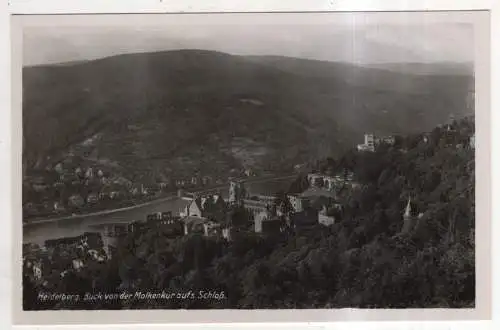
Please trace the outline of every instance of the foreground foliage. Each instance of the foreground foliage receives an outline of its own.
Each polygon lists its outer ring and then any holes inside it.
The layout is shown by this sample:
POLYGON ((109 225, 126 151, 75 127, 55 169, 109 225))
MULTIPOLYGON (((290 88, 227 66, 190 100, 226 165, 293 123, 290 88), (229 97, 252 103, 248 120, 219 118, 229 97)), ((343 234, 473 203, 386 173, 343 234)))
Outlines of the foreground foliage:
MULTIPOLYGON (((474 150, 466 146, 474 128, 473 120, 468 119, 453 123, 452 128, 437 128, 424 139, 423 135, 399 138, 395 146, 384 146, 374 153, 349 152, 340 159, 328 159, 318 165, 318 171, 352 170, 364 188, 360 192, 345 196, 343 217, 332 227, 318 227, 307 231, 265 238, 250 233, 230 243, 195 235, 171 239, 161 232, 149 232, 135 236, 131 234, 122 241, 117 256, 108 263, 59 282, 59 290, 83 292, 159 291, 180 292, 206 290, 225 293, 225 299, 189 299, 102 301, 95 303, 33 305, 30 295, 36 294, 36 289, 25 283, 25 308, 79 308, 98 309, 141 308, 336 308, 351 307, 374 308, 473 307, 475 302, 475 252, 474 150), (422 214, 411 231, 402 234, 402 212, 408 197, 411 196, 414 215, 422 214)), ((299 177, 291 189, 302 189, 306 183, 299 177)))

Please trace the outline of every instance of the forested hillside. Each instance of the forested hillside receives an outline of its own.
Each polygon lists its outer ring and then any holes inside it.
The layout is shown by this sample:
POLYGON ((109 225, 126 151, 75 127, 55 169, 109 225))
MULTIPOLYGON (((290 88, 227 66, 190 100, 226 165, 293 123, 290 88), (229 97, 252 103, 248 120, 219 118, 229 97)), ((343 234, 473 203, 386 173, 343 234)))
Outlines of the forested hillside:
MULTIPOLYGON (((188 299, 152 300, 131 300, 124 302, 79 303, 77 307, 93 309, 110 308, 337 308, 351 307, 374 308, 472 307, 475 303, 475 242, 474 149, 469 146, 469 139, 474 131, 474 119, 468 118, 451 125, 437 128, 427 134, 417 134, 398 138, 395 145, 379 149, 374 153, 348 152, 341 157, 332 157, 318 164, 316 170, 324 172, 351 169, 363 188, 359 193, 343 196, 344 211, 340 219, 331 227, 318 227, 310 231, 264 238, 251 233, 229 243, 194 235, 170 240, 162 231, 150 231, 144 234, 131 234, 123 240, 118 256, 105 266, 97 264, 85 271, 54 282, 54 288, 61 292, 121 291, 125 290, 181 292, 203 290, 224 291, 227 299, 213 300, 188 299), (411 230, 403 233, 403 214, 407 200, 411 199, 412 216, 416 219, 411 230)), ((37 294, 26 281, 24 298, 37 294)), ((303 188, 303 178, 298 178, 292 189, 303 188)), ((61 304, 55 308, 75 308, 75 305, 61 304)))
POLYGON ((145 173, 158 177, 199 172, 203 174, 227 173, 231 169, 251 168, 257 170, 285 171, 296 164, 331 155, 338 157, 343 151, 356 143, 361 143, 364 132, 387 134, 406 134, 430 129, 452 115, 459 117, 473 112, 465 102, 473 85, 473 75, 429 75, 425 77, 345 64, 278 57, 248 57, 201 50, 181 50, 164 52, 121 55, 97 60, 61 65, 23 68, 23 107, 24 163, 28 170, 52 166, 76 153, 81 144, 86 144, 85 154, 77 155, 103 166, 114 164, 112 170, 126 173, 131 181, 145 173))

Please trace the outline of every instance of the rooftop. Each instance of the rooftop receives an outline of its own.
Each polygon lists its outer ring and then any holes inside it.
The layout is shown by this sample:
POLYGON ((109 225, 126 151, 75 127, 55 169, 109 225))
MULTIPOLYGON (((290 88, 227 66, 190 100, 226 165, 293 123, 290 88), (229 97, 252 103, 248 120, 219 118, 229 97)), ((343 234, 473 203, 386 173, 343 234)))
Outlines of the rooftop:
POLYGON ((335 198, 336 194, 333 192, 323 188, 315 187, 310 187, 299 195, 301 197, 318 197, 322 196, 331 198, 335 198))
POLYGON ((181 219, 182 222, 187 225, 193 225, 206 223, 208 220, 208 219, 204 217, 186 216, 181 219))

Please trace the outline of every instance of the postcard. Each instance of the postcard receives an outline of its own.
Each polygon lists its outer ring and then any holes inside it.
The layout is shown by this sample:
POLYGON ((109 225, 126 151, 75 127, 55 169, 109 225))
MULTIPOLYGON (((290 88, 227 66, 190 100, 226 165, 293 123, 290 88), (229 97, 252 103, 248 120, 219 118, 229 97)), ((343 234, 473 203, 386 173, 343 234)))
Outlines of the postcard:
POLYGON ((489 57, 489 13, 480 11, 406 12, 361 12, 14 15, 12 19, 12 81, 14 126, 23 128, 14 133, 18 153, 14 191, 15 319, 20 324, 215 322, 459 319, 489 319, 491 296, 490 272, 489 57), (99 311, 98 317, 89 317, 89 311, 99 311))

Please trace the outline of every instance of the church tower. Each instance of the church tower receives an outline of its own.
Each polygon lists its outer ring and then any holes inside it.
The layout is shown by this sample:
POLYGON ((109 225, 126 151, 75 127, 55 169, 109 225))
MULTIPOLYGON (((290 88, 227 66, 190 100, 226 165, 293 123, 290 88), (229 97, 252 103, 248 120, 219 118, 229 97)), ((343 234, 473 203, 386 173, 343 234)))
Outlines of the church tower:
POLYGON ((403 216, 403 226, 401 232, 402 233, 407 233, 411 231, 413 229, 414 225, 414 217, 412 216, 411 199, 409 196, 408 200, 403 216))

